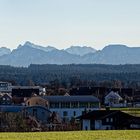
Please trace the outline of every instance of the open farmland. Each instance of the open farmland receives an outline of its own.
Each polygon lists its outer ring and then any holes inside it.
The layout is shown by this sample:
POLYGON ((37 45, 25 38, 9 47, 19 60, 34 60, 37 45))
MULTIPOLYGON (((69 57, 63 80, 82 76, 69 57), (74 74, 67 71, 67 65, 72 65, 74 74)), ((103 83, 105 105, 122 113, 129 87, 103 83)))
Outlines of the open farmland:
POLYGON ((111 108, 111 110, 120 110, 131 115, 135 116, 140 117, 140 108, 111 108))
POLYGON ((25 133, 0 133, 0 140, 139 140, 140 138, 140 130, 113 130, 109 131, 82 131, 60 132, 43 132, 25 133))

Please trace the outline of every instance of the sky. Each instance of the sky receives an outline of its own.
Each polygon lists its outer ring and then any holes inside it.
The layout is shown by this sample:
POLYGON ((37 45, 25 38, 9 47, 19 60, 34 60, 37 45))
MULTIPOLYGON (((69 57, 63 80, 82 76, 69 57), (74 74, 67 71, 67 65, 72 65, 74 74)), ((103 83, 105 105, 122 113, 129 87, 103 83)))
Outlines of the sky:
POLYGON ((47 46, 49 45, 54 46, 59 49, 67 48, 73 45, 84 46, 90 46, 97 49, 101 49, 105 46, 109 44, 124 44, 130 46, 140 47, 140 0, 0 0, 0 47, 5 46, 12 49, 16 48, 20 44, 24 44, 25 41, 29 41, 40 45, 47 46))

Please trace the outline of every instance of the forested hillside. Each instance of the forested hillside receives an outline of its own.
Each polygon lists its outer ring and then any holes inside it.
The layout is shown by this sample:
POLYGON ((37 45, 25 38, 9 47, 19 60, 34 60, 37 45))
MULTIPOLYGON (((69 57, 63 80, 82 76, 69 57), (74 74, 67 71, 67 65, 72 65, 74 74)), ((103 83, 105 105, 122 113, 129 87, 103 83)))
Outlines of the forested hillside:
POLYGON ((140 82, 140 65, 98 65, 94 64, 92 65, 88 64, 84 65, 77 65, 73 64, 69 65, 33 65, 33 64, 26 68, 22 67, 1 66, 0 67, 0 81, 10 81, 14 84, 19 85, 29 85, 30 83, 39 84, 46 84, 51 83, 55 81, 57 84, 61 84, 66 86, 69 85, 74 85, 79 84, 84 85, 92 85, 96 84, 97 85, 100 83, 109 84, 113 81, 120 81, 125 86, 138 86, 140 82))

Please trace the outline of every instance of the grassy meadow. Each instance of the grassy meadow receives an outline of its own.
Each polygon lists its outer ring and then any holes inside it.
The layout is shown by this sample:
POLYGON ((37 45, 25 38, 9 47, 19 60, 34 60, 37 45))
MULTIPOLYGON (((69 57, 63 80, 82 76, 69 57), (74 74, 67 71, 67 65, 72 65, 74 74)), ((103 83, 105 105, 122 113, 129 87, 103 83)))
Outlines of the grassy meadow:
POLYGON ((131 115, 135 116, 140 117, 140 108, 111 108, 111 110, 120 110, 131 115))
POLYGON ((109 130, 107 131, 81 131, 57 132, 44 132, 20 133, 0 133, 0 140, 140 140, 140 130, 109 130))

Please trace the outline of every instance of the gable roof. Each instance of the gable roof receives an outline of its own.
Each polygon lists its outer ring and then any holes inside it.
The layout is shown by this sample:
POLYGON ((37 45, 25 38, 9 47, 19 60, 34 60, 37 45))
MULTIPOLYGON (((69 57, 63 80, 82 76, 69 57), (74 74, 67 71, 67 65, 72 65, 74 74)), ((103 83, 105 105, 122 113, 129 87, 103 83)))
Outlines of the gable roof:
POLYGON ((114 99, 122 100, 122 98, 118 93, 118 92, 111 91, 108 95, 105 96, 105 99, 113 98, 114 99))
POLYGON ((8 93, 2 93, 0 96, 0 98, 6 97, 10 97, 8 98, 12 99, 12 96, 8 93))
POLYGON ((127 117, 132 117, 132 118, 134 117, 126 113, 122 112, 119 110, 95 110, 93 111, 92 111, 86 114, 82 115, 76 118, 79 119, 88 119, 97 120, 101 120, 107 117, 110 117, 118 114, 122 114, 126 116, 127 117))
POLYGON ((47 101, 45 99, 40 96, 33 96, 31 97, 26 99, 25 102, 27 102, 31 100, 40 100, 47 101))

